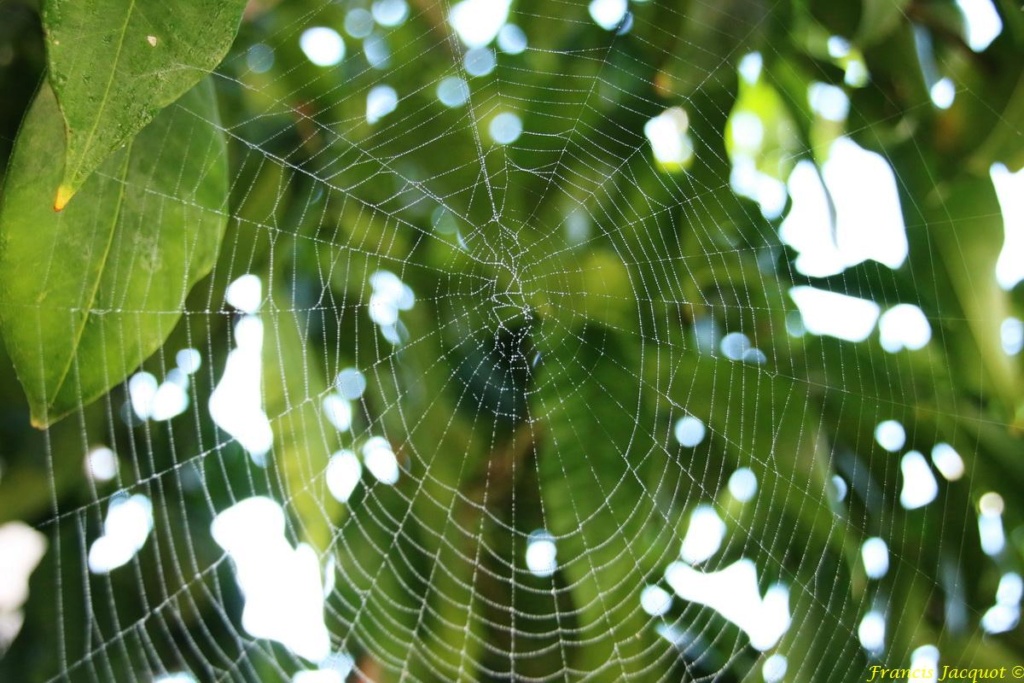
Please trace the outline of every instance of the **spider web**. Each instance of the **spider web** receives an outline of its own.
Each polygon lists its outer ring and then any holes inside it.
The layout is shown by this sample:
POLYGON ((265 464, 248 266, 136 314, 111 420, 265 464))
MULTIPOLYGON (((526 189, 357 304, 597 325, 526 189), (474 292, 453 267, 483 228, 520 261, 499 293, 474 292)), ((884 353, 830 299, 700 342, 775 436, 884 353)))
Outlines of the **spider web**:
MULTIPOLYGON (((687 10, 653 2, 378 2, 251 4, 233 53, 215 74, 233 176, 228 230, 215 270, 191 292, 171 340, 120 387, 44 434, 50 510, 37 526, 49 543, 7 661, 27 670, 47 660, 45 680, 269 681, 416 680, 867 680, 873 667, 1008 667, 1020 662, 1018 557, 1008 547, 999 477, 980 465, 986 432, 1010 426, 962 399, 933 396, 928 387, 955 385, 954 346, 939 330, 963 322, 963 311, 928 308, 930 282, 905 263, 935 258, 917 250, 927 210, 911 181, 864 147, 884 136, 857 108, 867 69, 855 47, 833 36, 813 66, 811 96, 788 83, 796 68, 771 40, 793 30, 780 5, 756 2, 690 3, 687 10), (910 282, 921 298, 871 301, 863 276, 886 292, 910 282), (885 213, 850 213, 869 191, 885 213)), ((947 106, 939 66, 921 58, 934 98, 919 107, 947 106)), ((1005 354, 1019 353, 1019 319, 1003 321, 1005 354)), ((982 383, 979 402, 997 390, 982 383)))

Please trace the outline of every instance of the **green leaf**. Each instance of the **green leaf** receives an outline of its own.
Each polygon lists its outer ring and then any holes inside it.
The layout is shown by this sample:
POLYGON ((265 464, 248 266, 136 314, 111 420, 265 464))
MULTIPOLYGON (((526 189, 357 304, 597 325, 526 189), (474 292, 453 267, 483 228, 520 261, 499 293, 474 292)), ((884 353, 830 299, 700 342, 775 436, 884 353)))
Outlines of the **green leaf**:
MULTIPOLYGON (((765 528, 772 528, 788 515, 797 520, 802 540, 845 555, 853 545, 829 494, 832 464, 826 429, 821 418, 815 417, 817 398, 812 390, 804 384, 750 365, 703 355, 686 356, 679 359, 672 368, 672 377, 666 383, 671 400, 707 425, 714 438, 720 438, 731 467, 748 467, 756 473, 759 489, 779 493, 768 506, 758 511, 765 528)), ((784 543, 787 539, 780 537, 777 542, 784 543)))
POLYGON ((726 148, 730 159, 735 163, 745 158, 753 159, 758 171, 781 181, 785 182, 799 155, 802 142, 795 122, 783 98, 767 79, 760 79, 754 83, 739 79, 739 92, 724 131, 726 148), (735 130, 737 115, 756 116, 762 125, 763 134, 754 142, 736 138, 735 130))
POLYGON ((145 127, 159 111, 177 100, 220 62, 234 39, 246 0, 229 0, 213 3, 184 0, 142 4, 132 0, 100 0, 86 3, 63 0, 51 0, 45 4, 44 17, 51 82, 67 127, 67 160, 53 207, 60 211, 97 168, 113 152, 145 127))
POLYGON ((727 65, 747 52, 756 50, 770 32, 773 17, 768 3, 763 0, 724 0, 716 3, 688 2, 685 11, 678 13, 682 18, 681 25, 675 29, 678 40, 660 75, 669 92, 679 95, 689 95, 695 91, 720 86, 730 86, 734 72, 727 65))
POLYGON ((320 365, 307 352, 310 334, 309 323, 294 312, 295 304, 279 292, 275 298, 276 307, 268 315, 276 332, 267 335, 264 352, 265 382, 265 401, 276 441, 272 459, 274 471, 286 488, 289 510, 297 520, 302 538, 322 554, 330 548, 335 525, 342 516, 342 506, 329 494, 323 474, 331 454, 341 446, 339 436, 323 415, 322 400, 328 393, 327 381, 320 365))
POLYGON ((0 210, 0 324, 11 359, 30 401, 33 424, 44 427, 104 394, 161 345, 180 318, 189 288, 212 268, 226 224, 227 162, 212 86, 208 80, 189 93, 179 105, 163 113, 128 146, 112 155, 84 185, 80 199, 59 215, 50 209, 50 191, 59 179, 64 154, 61 117, 52 90, 44 85, 28 114, 15 147, 0 210))
POLYGON ((544 359, 531 409, 543 421, 538 454, 539 477, 548 529, 556 539, 560 567, 571 589, 580 628, 574 668, 588 673, 588 680, 622 680, 642 675, 653 681, 664 677, 675 656, 656 632, 656 622, 641 609, 639 596, 644 584, 665 569, 679 546, 674 517, 659 509, 645 485, 646 473, 655 467, 666 467, 664 450, 654 441, 649 416, 639 415, 641 387, 630 370, 634 362, 624 340, 608 329, 591 324, 541 355, 544 359))
POLYGON ((927 226, 913 227, 907 232, 912 251, 930 250, 931 261, 921 261, 915 272, 920 281, 933 282, 939 297, 936 310, 926 312, 942 323, 945 337, 957 354, 957 362, 954 366, 966 386, 974 385, 979 392, 1001 400, 1008 416, 1013 414, 1022 397, 1019 364, 1004 352, 1001 340, 1001 324, 1012 313, 1010 295, 1001 288, 995 276, 995 268, 1002 246, 1003 228, 1000 208, 991 178, 964 176, 934 192, 922 205, 927 226))
POLYGON ((886 37, 896 26, 903 19, 905 10, 910 4, 909 0, 863 0, 860 22, 857 34, 858 43, 863 47, 876 43, 886 37))

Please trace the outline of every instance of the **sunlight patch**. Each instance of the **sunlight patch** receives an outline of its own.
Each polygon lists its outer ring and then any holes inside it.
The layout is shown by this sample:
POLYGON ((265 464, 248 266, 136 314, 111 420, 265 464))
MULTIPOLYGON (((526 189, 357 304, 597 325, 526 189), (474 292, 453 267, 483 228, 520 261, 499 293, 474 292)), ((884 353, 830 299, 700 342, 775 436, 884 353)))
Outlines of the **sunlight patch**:
POLYGON ((274 50, 269 46, 263 43, 259 43, 251 46, 247 52, 246 59, 246 64, 253 73, 265 73, 271 69, 275 62, 274 50))
POLYGON ((869 653, 875 655, 879 654, 884 650, 886 626, 884 614, 880 610, 873 609, 865 614, 860 623, 858 630, 858 636, 862 647, 869 653))
POLYGON ((720 349, 724 356, 731 360, 742 360, 744 356, 752 347, 750 340, 745 334, 738 332, 733 332, 725 335, 720 342, 720 349))
POLYGON ((5 651, 20 631, 24 616, 21 610, 29 595, 29 578, 39 564, 47 549, 47 540, 44 535, 20 521, 12 521, 0 525, 0 656, 5 651))
POLYGON ((769 587, 763 599, 759 592, 756 567, 750 559, 741 559, 719 571, 703 572, 695 570, 682 562, 672 562, 665 572, 666 580, 680 598, 685 600, 705 605, 713 609, 744 631, 750 639, 751 646, 760 651, 767 650, 775 646, 791 625, 788 588, 778 582, 769 587))
POLYGON ((349 367, 341 370, 337 376, 334 384, 340 396, 348 400, 353 401, 360 399, 365 391, 367 386, 367 382, 365 377, 362 372, 355 368, 349 367))
POLYGON ((260 308, 262 301, 262 283, 260 277, 251 273, 241 276, 230 283, 225 291, 225 299, 228 304, 245 314, 255 314, 260 308))
POLYGON ((704 440, 706 433, 706 428, 703 422, 698 418, 691 416, 684 416, 675 423, 673 432, 676 439, 682 446, 689 448, 697 446, 704 440))
POLYGON ((557 549, 553 537, 548 531, 541 529, 531 533, 528 538, 525 556, 526 565, 530 572, 536 576, 543 578, 553 575, 557 569, 557 549))
POLYGON ((468 101, 470 93, 468 85, 464 79, 457 77, 446 77, 439 82, 436 92, 439 101, 447 107, 454 108, 461 106, 468 101))
POLYGON ((335 499, 343 503, 347 502, 356 488, 362 476, 362 467, 355 453, 347 448, 333 454, 329 460, 325 474, 326 483, 330 492, 335 499))
POLYGON ((979 499, 979 506, 978 525, 981 547, 984 553, 990 556, 997 556, 1005 549, 1006 539, 1002 519, 1004 504, 1003 498, 995 492, 987 492, 979 499))
POLYGON ((937 674, 940 670, 939 665, 940 653, 937 647, 929 644, 921 646, 912 651, 910 665, 911 671, 926 672, 930 672, 930 675, 921 676, 915 679, 921 683, 927 683, 937 681, 937 674))
POLYGON ((372 5, 371 12, 374 19, 380 26, 389 28, 401 25, 407 17, 409 12, 409 7, 405 0, 376 0, 372 5))
POLYGON ((657 163, 663 170, 674 171, 684 169, 692 163, 694 155, 693 143, 688 133, 689 117, 681 107, 673 107, 650 119, 644 126, 644 133, 650 144, 657 163))
POLYGON ((153 397, 151 417, 154 421, 166 421, 185 412, 189 404, 188 390, 189 386, 189 377, 177 367, 168 372, 165 381, 161 383, 153 397))
POLYGON ((292 683, 344 683, 355 668, 355 659, 345 651, 329 655, 316 670, 297 671, 292 678, 292 683))
POLYGON ((221 380, 214 389, 209 400, 209 412, 215 424, 226 432, 246 450, 256 464, 263 465, 273 443, 273 432, 268 418, 263 409, 262 392, 262 355, 264 331, 262 320, 254 315, 245 315, 235 324, 235 338, 236 348, 229 353, 221 380))
POLYGON ((779 683, 784 679, 787 669, 788 662, 785 656, 777 653, 768 657, 765 661, 762 667, 762 677, 766 683, 779 683))
POLYGON ((1004 352, 1011 357, 1020 354, 1024 346, 1024 322, 1015 317, 1007 317, 1001 324, 1001 341, 1004 352))
POLYGON ((143 371, 137 372, 128 380, 129 403, 134 414, 141 420, 167 421, 185 412, 190 404, 189 390, 190 382, 189 376, 198 370, 201 365, 201 356, 197 350, 189 348, 181 350, 175 355, 177 366, 168 372, 163 382, 159 383, 153 374, 143 371))
POLYGON ((242 625, 251 636, 278 641, 297 655, 309 661, 320 662, 329 655, 330 639, 324 620, 324 599, 318 558, 312 547, 301 543, 293 549, 285 537, 285 515, 279 504, 269 498, 256 496, 241 501, 219 513, 211 523, 211 533, 217 544, 227 552, 234 564, 236 578, 245 600, 242 615, 242 625))
POLYGON ((902 424, 895 420, 886 420, 879 423, 876 427, 874 435, 877 442, 886 450, 892 452, 897 452, 906 444, 906 433, 902 424))
POLYGON ((566 240, 572 245, 581 245, 590 239, 592 234, 592 223, 590 215, 584 210, 580 208, 574 208, 567 213, 564 222, 564 229, 566 240))
POLYGON ((879 316, 880 308, 875 302, 808 286, 798 286, 790 289, 789 294, 799 309, 807 331, 816 335, 825 335, 856 342, 864 341, 871 333, 879 316))
POLYGON ((813 111, 827 120, 835 122, 842 122, 846 120, 850 105, 849 98, 843 90, 836 86, 819 82, 813 82, 808 89, 808 101, 813 111))
POLYGON ((796 268, 805 275, 823 277, 838 274, 846 268, 871 259, 892 268, 900 267, 907 257, 908 247, 895 179, 890 166, 880 155, 862 149, 847 138, 839 138, 832 145, 820 178, 814 164, 808 161, 799 162, 789 177, 788 188, 794 204, 780 228, 780 238, 797 251, 796 268), (834 203, 834 231, 829 228, 833 223, 833 209, 829 202, 829 195, 834 203))
POLYGON ((866 575, 871 579, 880 579, 884 577, 888 571, 889 567, 889 554, 888 547, 884 540, 878 537, 873 537, 865 540, 861 548, 861 556, 866 575))
POLYGON ((833 143, 823 169, 823 178, 836 206, 836 230, 838 246, 847 266, 871 259, 895 269, 905 262, 908 252, 908 246, 894 174, 887 161, 878 154, 863 149, 847 138, 840 138, 833 143))
POLYGON ((369 472, 380 482, 387 485, 393 485, 398 482, 400 474, 398 461, 388 441, 382 437, 376 436, 370 438, 363 446, 361 450, 364 464, 369 472))
POLYGON ((641 607, 649 616, 662 616, 668 612, 672 603, 672 595, 659 586, 653 585, 648 585, 642 590, 640 597, 641 607))
POLYGON ((762 72, 763 66, 763 58, 761 54, 757 52, 745 54, 741 59, 738 66, 738 71, 741 78, 748 84, 752 84, 758 81, 762 72))
POLYGON ((509 144, 516 141, 522 133, 523 127, 522 121, 519 116, 511 112, 502 112, 493 118, 490 123, 488 130, 491 137, 496 143, 504 145, 509 144))
POLYGON ((520 54, 525 51, 528 45, 527 37, 524 31, 518 26, 514 24, 506 24, 499 32, 497 38, 497 44, 500 50, 507 54, 514 55, 520 54))
POLYGON ((465 55, 463 59, 463 66, 467 74, 474 77, 481 77, 490 74, 496 67, 496 55, 492 49, 485 47, 471 48, 465 55))
POLYGON ((1024 584, 1020 575, 1015 572, 1006 572, 1001 578, 997 589, 995 605, 987 610, 983 616, 981 622, 982 627, 986 632, 993 634, 1007 632, 1015 628, 1020 620, 1020 604, 1024 590, 1024 584))
POLYGON ((324 415, 331 424, 340 432, 346 432, 351 428, 352 420, 352 410, 350 402, 337 394, 333 392, 326 395, 322 401, 322 407, 324 415))
POLYGON ((343 58, 345 53, 345 45, 340 35, 333 29, 326 27, 314 27, 304 31, 300 38, 300 47, 308 59, 315 65, 324 67, 337 65, 343 58))
POLYGON ((720 548, 726 532, 726 525, 713 508, 707 505, 698 505, 691 514, 689 525, 681 547, 680 554, 681 559, 691 565, 699 564, 711 558, 720 548))
POLYGON ((932 502, 938 494, 938 487, 937 482, 926 460, 922 454, 916 451, 910 451, 901 459, 901 470, 903 478, 903 486, 900 496, 900 503, 906 509, 910 510, 922 507, 932 502))
POLYGON ((192 674, 185 672, 176 672, 165 674, 155 677, 152 683, 197 683, 197 679, 192 674))
POLYGON ((383 336, 390 342, 397 345, 401 340, 398 330, 400 323, 399 316, 400 312, 411 310, 415 303, 415 295, 412 289, 401 280, 397 275, 385 270, 380 270, 373 273, 369 279, 372 291, 368 306, 368 312, 372 321, 378 325, 383 336))
POLYGON ((951 79, 945 77, 936 81, 931 87, 929 92, 933 103, 940 109, 947 109, 951 107, 955 101, 956 91, 955 85, 951 79))
POLYGON ((839 475, 833 475, 830 480, 830 491, 836 502, 840 502, 844 501, 849 491, 846 481, 839 475))
POLYGON ((627 0, 592 0, 588 7, 589 14, 596 24, 602 28, 609 31, 617 29, 625 17, 628 9, 627 0))
POLYGON ((752 500, 757 491, 758 486, 756 474, 749 468, 743 467, 734 471, 730 477, 728 483, 728 489, 733 498, 739 502, 745 503, 752 500))
POLYGON ((97 574, 107 573, 128 563, 144 545, 153 527, 153 507, 149 498, 141 494, 136 494, 129 497, 123 494, 112 497, 104 523, 102 535, 93 541, 88 554, 88 564, 91 571, 97 574))
POLYGON ((367 61, 373 69, 385 69, 389 65, 391 53, 386 41, 378 34, 372 33, 364 39, 363 46, 363 51, 367 61))
POLYGON ((1024 259, 1019 255, 1024 254, 1024 168, 1012 174, 1003 164, 994 164, 990 170, 990 175, 994 184, 1003 216, 1004 243, 996 265, 996 278, 1001 287, 1007 291, 1013 289, 1024 277, 1024 259))
POLYGON ((881 315, 879 321, 880 341, 883 349, 890 353, 896 353, 904 349, 911 350, 919 350, 925 347, 931 339, 931 327, 921 308, 911 304, 900 304, 891 308, 881 315))
POLYGON ((956 0, 957 5, 963 14, 966 25, 966 40, 970 48, 976 52, 982 52, 995 40, 1002 31, 1003 27, 1002 21, 991 0, 956 0))
POLYGON ((87 453, 86 458, 85 467, 87 475, 95 481, 100 482, 106 482, 115 478, 118 472, 118 462, 116 454, 109 447, 103 446, 98 446, 93 448, 87 453))
POLYGON ((449 20, 457 35, 467 48, 478 48, 486 46, 493 41, 507 21, 511 3, 510 0, 463 0, 450 7, 449 20))
POLYGON ((177 367, 184 373, 190 375, 198 371, 202 363, 202 358, 200 352, 193 348, 186 348, 178 351, 175 356, 177 367))
POLYGON ((130 404, 136 416, 143 420, 151 418, 153 403, 159 384, 155 376, 148 372, 142 371, 134 374, 128 381, 128 389, 130 404))
POLYGON ((372 33, 374 26, 374 20, 372 14, 364 8, 353 8, 345 15, 344 26, 345 30, 352 38, 363 39, 367 37, 372 33))
POLYGON ((940 442, 933 447, 931 454, 932 462, 942 475, 949 481, 954 481, 959 479, 963 476, 965 469, 964 463, 958 452, 949 444, 940 442))
POLYGON ((375 124, 385 116, 396 110, 398 103, 398 95, 394 88, 386 85, 379 85, 371 89, 367 95, 366 114, 366 120, 368 124, 375 124))

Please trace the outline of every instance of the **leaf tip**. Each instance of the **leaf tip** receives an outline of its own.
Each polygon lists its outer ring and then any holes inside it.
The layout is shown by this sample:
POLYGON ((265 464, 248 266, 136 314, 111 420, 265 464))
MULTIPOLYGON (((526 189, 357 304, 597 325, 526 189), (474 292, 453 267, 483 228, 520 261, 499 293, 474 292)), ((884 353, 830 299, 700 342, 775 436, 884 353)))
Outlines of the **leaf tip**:
POLYGON ((58 188, 53 207, 54 211, 58 212, 62 211, 75 194, 75 191, 70 186, 62 184, 58 188))
POLYGON ((51 422, 38 415, 33 411, 33 412, 30 418, 30 423, 32 427, 41 431, 47 429, 51 422))

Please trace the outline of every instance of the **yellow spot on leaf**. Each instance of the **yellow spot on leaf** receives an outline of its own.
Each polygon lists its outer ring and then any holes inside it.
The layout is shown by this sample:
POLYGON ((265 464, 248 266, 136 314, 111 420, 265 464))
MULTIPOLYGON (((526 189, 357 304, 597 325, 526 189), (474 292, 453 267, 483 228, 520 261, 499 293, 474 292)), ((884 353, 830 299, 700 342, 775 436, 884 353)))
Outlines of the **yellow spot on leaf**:
POLYGON ((147 41, 150 45, 155 47, 158 41, 157 42, 157 37, 152 35, 148 35, 150 36, 147 36, 147 41))
POLYGON ((53 209, 58 212, 63 210, 63 209, 74 195, 74 191, 68 186, 62 185, 58 187, 53 209))

